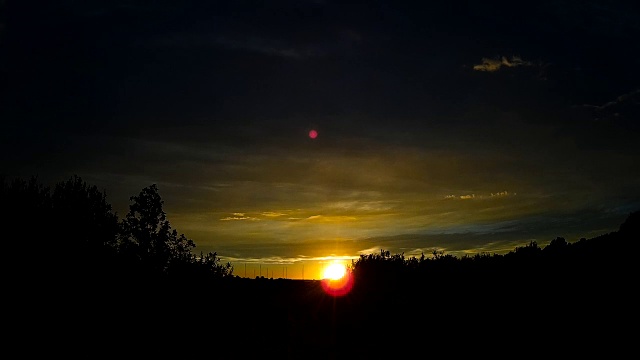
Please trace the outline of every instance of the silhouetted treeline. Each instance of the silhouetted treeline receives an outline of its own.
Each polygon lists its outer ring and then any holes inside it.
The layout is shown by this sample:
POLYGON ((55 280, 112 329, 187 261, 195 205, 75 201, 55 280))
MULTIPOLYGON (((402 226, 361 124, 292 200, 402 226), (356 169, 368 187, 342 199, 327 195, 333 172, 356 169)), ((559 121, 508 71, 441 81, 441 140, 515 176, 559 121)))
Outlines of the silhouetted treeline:
MULTIPOLYGON (((591 281, 602 276, 624 278, 637 258, 634 250, 637 242, 640 238, 640 210, 630 214, 620 226, 619 230, 590 239, 583 238, 570 244, 564 237, 556 237, 546 247, 541 247, 533 240, 527 245, 518 247, 505 254, 494 254, 482 253, 460 257, 435 251, 428 256, 423 253, 420 257, 405 257, 404 253, 392 254, 388 251, 382 250, 378 253, 362 255, 349 266, 357 279, 356 284, 369 288, 386 285, 401 284, 427 285, 424 281, 456 280, 458 284, 475 284, 479 281, 490 282, 497 282, 503 285, 527 282, 550 283, 561 281, 591 281)), ((615 280, 608 277, 607 282, 615 280)))
POLYGON ((191 279, 208 280, 233 276, 233 267, 230 263, 222 264, 217 253, 194 253, 195 243, 172 228, 163 209, 163 202, 155 184, 145 188, 137 195, 130 198, 129 212, 120 220, 106 199, 106 193, 87 183, 76 175, 67 180, 59 183, 52 188, 42 185, 37 178, 8 180, 3 178, 0 187, 0 201, 2 205, 3 237, 10 251, 5 253, 5 261, 19 277, 27 277, 45 284, 52 279, 57 284, 68 282, 76 285, 80 281, 88 283, 99 281, 146 282, 165 279, 191 279))

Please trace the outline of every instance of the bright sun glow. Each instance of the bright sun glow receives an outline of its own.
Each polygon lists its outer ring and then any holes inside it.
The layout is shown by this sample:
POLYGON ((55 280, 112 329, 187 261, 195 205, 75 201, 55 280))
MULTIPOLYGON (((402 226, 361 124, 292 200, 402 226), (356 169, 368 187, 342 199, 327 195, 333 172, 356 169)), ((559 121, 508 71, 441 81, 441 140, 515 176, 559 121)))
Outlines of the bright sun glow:
POLYGON ((344 265, 340 263, 332 263, 326 267, 323 274, 323 278, 325 279, 336 280, 340 279, 345 276, 346 270, 346 269, 344 265))
POLYGON ((322 287, 326 294, 336 297, 347 295, 351 290, 354 284, 355 279, 353 273, 343 264, 339 262, 333 262, 324 269, 323 278, 321 282, 322 287))

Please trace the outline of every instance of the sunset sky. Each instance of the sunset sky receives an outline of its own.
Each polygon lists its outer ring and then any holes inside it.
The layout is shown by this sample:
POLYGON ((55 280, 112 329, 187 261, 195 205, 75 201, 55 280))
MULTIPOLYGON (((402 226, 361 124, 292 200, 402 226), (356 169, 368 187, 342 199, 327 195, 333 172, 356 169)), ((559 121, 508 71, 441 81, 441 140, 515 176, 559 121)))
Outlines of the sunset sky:
POLYGON ((129 198, 151 184, 157 184, 171 226, 196 242, 195 252, 215 252, 234 265, 236 275, 318 279, 322 266, 335 257, 347 263, 363 254, 385 250, 410 256, 430 255, 434 250, 458 256, 479 253, 505 253, 536 240, 540 246, 561 235, 571 242, 616 230, 630 212, 640 208, 640 7, 628 1, 444 2, 366 1, 142 1, 128 0, 62 1, 0 1, 0 170, 5 176, 37 177, 48 185, 75 175, 107 192, 107 200, 122 219, 128 211, 129 198))

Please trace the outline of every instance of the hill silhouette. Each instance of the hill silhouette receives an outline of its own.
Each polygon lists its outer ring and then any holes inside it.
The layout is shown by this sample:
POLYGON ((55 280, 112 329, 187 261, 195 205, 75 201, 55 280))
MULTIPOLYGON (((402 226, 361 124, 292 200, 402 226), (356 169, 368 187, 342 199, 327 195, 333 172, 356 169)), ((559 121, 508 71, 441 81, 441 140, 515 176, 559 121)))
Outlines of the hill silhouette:
POLYGON ((552 354, 570 356, 600 353, 612 357, 621 356, 631 344, 628 329, 636 312, 635 275, 637 257, 634 250, 640 234, 640 211, 632 212, 616 231, 571 243, 559 236, 543 248, 532 242, 503 255, 481 254, 461 258, 437 252, 417 258, 385 252, 360 256, 348 269, 354 278, 353 291, 337 298, 324 292, 320 281, 277 279, 248 279, 234 276, 232 263, 222 264, 216 253, 197 254, 192 240, 171 228, 155 184, 131 197, 130 211, 122 221, 113 214, 104 193, 75 176, 51 189, 40 184, 36 178, 3 180, 0 195, 2 206, 5 276, 5 312, 10 344, 34 355, 87 356, 85 354, 195 357, 208 356, 248 358, 276 356, 280 358, 305 359, 408 357, 486 355, 519 357, 552 354))

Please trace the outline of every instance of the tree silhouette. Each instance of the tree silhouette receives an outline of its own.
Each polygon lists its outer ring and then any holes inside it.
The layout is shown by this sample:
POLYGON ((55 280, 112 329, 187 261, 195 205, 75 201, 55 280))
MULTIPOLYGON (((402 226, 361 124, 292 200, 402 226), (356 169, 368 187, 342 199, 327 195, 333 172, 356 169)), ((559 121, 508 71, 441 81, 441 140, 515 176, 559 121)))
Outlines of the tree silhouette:
POLYGON ((129 211, 121 223, 121 229, 119 237, 119 245, 120 251, 128 255, 133 256, 152 269, 162 272, 168 272, 171 266, 176 266, 181 262, 190 262, 193 257, 191 250, 195 247, 195 243, 183 234, 178 234, 177 230, 172 229, 163 209, 164 202, 159 195, 157 185, 153 184, 141 190, 138 196, 132 196, 129 211))
POLYGON ((52 194, 53 213, 60 233, 64 235, 64 242, 58 246, 77 251, 90 251, 103 252, 107 249, 115 250, 118 231, 118 217, 112 210, 111 206, 106 200, 106 193, 99 191, 95 185, 89 185, 78 176, 74 176, 63 182, 57 183, 52 194))
POLYGON ((223 278, 232 276, 234 269, 233 265, 229 262, 222 264, 222 259, 218 256, 217 252, 211 252, 204 254, 201 252, 199 257, 196 257, 194 262, 196 266, 197 274, 195 275, 204 276, 210 278, 223 278))
POLYGON ((629 238, 636 238, 636 239, 640 237, 640 211, 635 211, 630 213, 626 220, 620 225, 619 230, 620 234, 629 238))
POLYGON ((183 281, 201 279, 213 279, 233 276, 233 266, 229 262, 222 264, 221 259, 216 252, 211 252, 197 256, 193 252, 195 245, 194 241, 172 228, 163 208, 164 202, 161 198, 156 183, 144 188, 137 196, 132 196, 129 211, 120 224, 120 231, 118 237, 118 250, 121 257, 135 262, 145 271, 149 271, 155 274, 164 274, 183 281))
POLYGON ((0 193, 0 224, 2 229, 3 249, 2 256, 3 264, 12 270, 15 275, 11 277, 12 281, 21 277, 35 280, 40 278, 43 274, 47 274, 46 269, 54 269, 57 261, 55 254, 57 249, 56 234, 51 231, 55 224, 52 215, 52 206, 50 189, 40 183, 35 175, 27 180, 19 178, 9 179, 3 177, 0 193))

